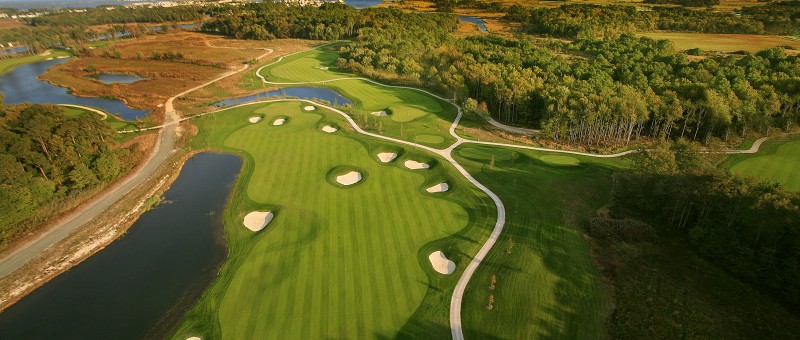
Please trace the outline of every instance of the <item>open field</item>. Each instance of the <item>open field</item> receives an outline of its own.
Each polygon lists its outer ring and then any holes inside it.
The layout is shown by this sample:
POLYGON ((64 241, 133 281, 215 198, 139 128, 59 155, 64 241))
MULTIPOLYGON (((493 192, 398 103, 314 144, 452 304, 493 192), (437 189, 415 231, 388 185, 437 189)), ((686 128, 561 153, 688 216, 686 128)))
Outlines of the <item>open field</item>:
MULTIPOLYGON (((706 51, 731 52, 740 51, 745 51, 753 53, 769 48, 781 46, 790 46, 800 51, 800 41, 788 39, 783 37, 763 35, 733 34, 714 34, 692 33, 681 33, 653 32, 651 33, 642 33, 641 35, 656 39, 666 39, 672 41, 675 46, 678 50, 686 50, 696 48, 706 51)), ((793 53, 790 49, 787 53, 793 53)))
POLYGON ((464 145, 455 150, 455 157, 469 172, 493 191, 505 202, 507 215, 506 226, 495 247, 479 268, 466 290, 463 304, 464 312, 462 316, 464 325, 475 325, 481 332, 465 332, 466 338, 492 337, 510 339, 561 338, 583 339, 604 338, 606 321, 612 307, 611 299, 589 254, 589 244, 582 234, 583 222, 610 199, 611 174, 615 167, 625 165, 624 160, 603 160, 530 151, 520 151, 504 148, 464 145), (493 311, 486 310, 489 293, 495 298, 493 311), (491 275, 496 275, 497 282, 494 291, 489 288, 491 275))
POLYGON ((18 28, 27 26, 24 23, 12 18, 0 18, 0 29, 18 28))
POLYGON ((50 54, 46 54, 14 58, 4 59, 0 60, 0 75, 10 71, 15 67, 26 64, 42 61, 48 58, 56 58, 60 56, 70 56, 71 54, 64 50, 53 50, 50 54))
POLYGON ((362 136, 351 131, 342 118, 319 108, 311 113, 302 111, 303 103, 286 102, 239 107, 197 119, 199 133, 192 142, 194 147, 226 150, 242 155, 245 166, 224 217, 230 252, 229 259, 217 280, 175 334, 175 338, 198 336, 205 338, 252 338, 256 337, 315 338, 394 337, 409 320, 433 325, 441 337, 448 334, 449 295, 463 268, 486 236, 494 218, 493 205, 447 164, 429 155, 362 136), (275 217, 263 231, 255 234, 241 225, 243 216, 253 210, 274 211, 275 217), (448 277, 435 273, 426 259, 432 249, 441 250, 457 264, 456 272, 448 277), (330 181, 330 170, 343 166, 360 170, 366 178, 352 187, 342 187, 330 181), (407 158, 433 164, 430 170, 408 170, 402 164, 407 158), (450 183, 449 192, 430 194, 423 189, 443 181, 450 183), (399 152, 398 158, 387 165, 377 159, 377 152, 399 152), (324 124, 339 127, 337 132, 330 134, 319 131, 324 124), (280 117, 287 117, 286 125, 274 126, 270 123, 280 117), (250 124, 248 117, 261 116, 260 123, 250 124), (428 304, 423 312, 416 313, 424 298, 428 304))
POLYGON ((366 130, 392 137, 407 140, 434 147, 442 148, 453 143, 454 139, 447 133, 450 123, 455 117, 456 111, 453 106, 421 91, 405 88, 381 86, 335 69, 335 61, 338 57, 337 53, 329 48, 322 48, 292 55, 278 63, 263 69, 260 74, 271 82, 315 82, 343 78, 354 78, 309 85, 329 88, 335 90, 353 102, 353 107, 346 109, 366 130), (384 110, 389 116, 380 117, 373 114, 384 110))
POLYGON ((795 138, 791 139, 770 140, 762 144, 760 151, 756 154, 742 154, 729 156, 728 161, 728 166, 733 173, 743 176, 750 176, 760 178, 767 181, 779 183, 789 191, 800 192, 800 140, 795 138))

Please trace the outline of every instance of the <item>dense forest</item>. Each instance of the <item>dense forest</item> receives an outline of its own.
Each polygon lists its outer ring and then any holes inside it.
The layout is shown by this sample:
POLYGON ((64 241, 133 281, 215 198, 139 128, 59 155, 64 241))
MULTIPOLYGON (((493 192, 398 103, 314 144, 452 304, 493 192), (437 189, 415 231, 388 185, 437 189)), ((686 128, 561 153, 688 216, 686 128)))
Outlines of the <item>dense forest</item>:
POLYGON ((63 200, 83 191, 111 181, 132 166, 127 160, 131 149, 114 149, 111 129, 99 116, 92 114, 68 118, 60 107, 51 105, 0 106, 0 212, 0 248, 5 247, 10 240, 26 233, 25 222, 42 206, 63 200))
MULTIPOLYGON (((372 9, 354 11, 343 5, 326 5, 317 10, 269 4, 247 5, 235 14, 219 13, 215 22, 204 25, 206 29, 245 38, 270 39, 274 37, 325 39, 357 38, 354 42, 342 48, 338 67, 387 81, 429 88, 460 100, 470 112, 482 107, 502 122, 539 128, 556 141, 593 148, 623 145, 640 136, 664 139, 684 138, 706 142, 713 138, 727 140, 734 134, 745 135, 749 130, 766 135, 771 128, 789 129, 800 121, 800 57, 787 55, 780 47, 758 53, 711 57, 691 62, 685 53, 676 52, 670 42, 623 34, 603 40, 588 38, 566 42, 552 41, 546 42, 525 36, 512 40, 491 36, 454 38, 449 34, 455 30, 455 19, 441 14, 410 14, 390 9, 372 9)), ((600 27, 608 23, 602 13, 621 19, 636 12, 634 7, 610 6, 595 14, 596 6, 570 6, 553 9, 536 9, 531 12, 560 13, 587 12, 579 16, 599 20, 591 27, 600 27)), ((562 30, 558 20, 539 23, 554 31, 562 30)), ((633 20, 626 25, 639 25, 633 20)))
POLYGON ((740 178, 716 167, 717 161, 708 159, 685 143, 676 143, 671 146, 664 144, 639 155, 637 171, 621 176, 614 191, 614 212, 620 217, 632 217, 651 222, 660 228, 659 233, 676 234, 685 239, 701 254, 734 275, 772 293, 780 302, 796 311, 800 311, 800 214, 800 194, 788 192, 779 186, 747 178, 740 178))

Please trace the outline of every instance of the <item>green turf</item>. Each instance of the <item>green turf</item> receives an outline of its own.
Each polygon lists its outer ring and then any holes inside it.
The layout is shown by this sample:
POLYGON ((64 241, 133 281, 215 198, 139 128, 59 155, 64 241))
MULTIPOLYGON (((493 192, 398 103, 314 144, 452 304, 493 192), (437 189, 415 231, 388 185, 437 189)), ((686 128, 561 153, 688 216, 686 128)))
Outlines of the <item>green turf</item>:
POLYGON ((301 81, 315 81, 326 80, 345 77, 353 77, 352 74, 336 68, 336 63, 339 56, 335 51, 336 47, 342 44, 333 44, 305 52, 292 55, 285 57, 281 62, 270 67, 268 72, 265 72, 261 75, 268 75, 268 80, 275 82, 293 82, 302 79, 301 81))
POLYGON ((568 165, 566 166, 577 165, 581 162, 576 158, 571 156, 555 155, 545 155, 540 157, 540 160, 552 165, 568 165))
MULTIPOLYGON (((124 130, 132 130, 138 128, 135 122, 125 120, 113 115, 108 114, 105 120, 113 130, 117 131, 124 130)), ((66 117, 75 117, 87 114, 97 115, 97 113, 83 109, 75 107, 66 106, 62 106, 66 117)), ((143 126, 153 125, 152 123, 147 123, 149 124, 143 126)))
POLYGON ((42 61, 48 58, 55 58, 61 56, 68 56, 72 55, 68 52, 63 50, 54 50, 48 55, 37 55, 0 60, 0 75, 10 71, 14 68, 21 65, 42 61))
POLYGON ((301 82, 327 80, 341 78, 354 78, 313 85, 333 89, 352 101, 354 106, 345 110, 353 116, 362 128, 368 131, 419 143, 441 149, 451 144, 456 140, 448 133, 449 124, 456 117, 456 109, 450 104, 414 89, 380 86, 364 80, 356 79, 354 75, 337 70, 333 67, 338 56, 333 47, 327 47, 295 54, 285 58, 281 62, 265 68, 260 73, 269 80, 276 82, 301 82), (421 135, 435 135, 440 137, 433 141, 419 140, 415 138, 421 135), (386 117, 376 117, 370 113, 377 111, 386 111, 391 114, 386 117), (330 67, 330 70, 321 70, 320 66, 330 67))
POLYGON ((464 145, 455 150, 454 157, 474 176, 497 194, 505 202, 507 217, 505 228, 494 249, 479 268, 468 286, 464 297, 462 318, 467 338, 494 337, 512 339, 561 338, 574 339, 604 338, 606 318, 610 310, 611 300, 590 257, 588 242, 582 237, 581 228, 583 222, 609 200, 612 166, 621 166, 623 161, 598 161, 583 157, 575 157, 582 165, 565 167, 540 160, 565 156, 533 151, 510 151, 504 148, 464 145), (486 309, 489 293, 495 297, 494 309, 490 311, 486 309), (493 292, 488 289, 491 275, 497 275, 497 284, 493 292), (488 165, 493 154, 495 159, 494 166, 488 165))
POLYGON ((449 295, 464 267, 488 235, 494 217, 491 203, 448 165, 427 154, 357 135, 348 128, 329 134, 318 130, 322 121, 348 127, 341 117, 321 109, 304 113, 301 103, 276 103, 248 106, 227 110, 195 120, 200 132, 191 142, 194 149, 221 149, 242 155, 245 166, 223 217, 230 254, 218 278, 174 334, 175 339, 188 337, 249 339, 256 338, 358 338, 395 337, 408 322, 435 324, 441 335, 449 334, 448 321, 449 295), (240 224, 246 212, 265 208, 277 214, 264 231, 254 234, 240 224), (452 276, 442 276, 431 269, 426 256, 434 250, 443 250, 459 267, 452 276), (331 184, 329 174, 348 167, 363 170, 366 176, 361 184, 346 188, 331 184), (411 171, 401 165, 407 158, 433 163, 431 170, 411 171), (389 164, 380 164, 375 154, 387 150, 399 151, 401 155, 389 164), (423 189, 444 180, 452 185, 448 193, 428 194, 423 189), (286 125, 274 126, 270 124, 277 116, 289 116, 286 125), (261 122, 252 125, 246 120, 257 112, 265 116, 261 122))
POLYGON ((757 177, 771 182, 775 182, 779 183, 789 191, 800 192, 800 140, 796 139, 785 139, 781 140, 770 140, 761 145, 760 151, 755 154, 747 154, 731 155, 728 162, 731 172, 739 175, 757 177))

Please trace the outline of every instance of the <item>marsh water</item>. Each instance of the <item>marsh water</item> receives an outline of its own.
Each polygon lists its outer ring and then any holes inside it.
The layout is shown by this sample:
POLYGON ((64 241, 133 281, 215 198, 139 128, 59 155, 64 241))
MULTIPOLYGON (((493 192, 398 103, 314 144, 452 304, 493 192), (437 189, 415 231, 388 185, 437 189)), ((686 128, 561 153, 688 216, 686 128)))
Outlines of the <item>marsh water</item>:
POLYGON ((225 100, 214 103, 213 106, 218 107, 232 106, 271 97, 293 97, 305 99, 316 99, 326 101, 333 105, 352 105, 352 102, 334 90, 324 88, 306 87, 291 87, 258 93, 257 95, 252 95, 225 100))
POLYGON ((106 84, 114 84, 118 83, 127 84, 133 83, 145 79, 141 77, 133 75, 121 74, 105 73, 94 75, 89 77, 106 84))
POLYGON ((18 66, 7 73, 0 75, 0 91, 4 96, 5 104, 36 103, 69 104, 81 105, 98 108, 121 117, 127 120, 131 120, 146 115, 149 111, 133 109, 127 106, 123 101, 115 99, 80 97, 70 94, 66 88, 53 85, 37 78, 51 67, 69 60, 68 58, 48 60, 18 66))
POLYGON ((488 32, 488 31, 485 25, 485 21, 481 18, 472 16, 457 16, 458 19, 463 22, 467 22, 472 23, 478 26, 479 29, 484 32, 488 32))
POLYGON ((125 235, 82 263, 52 280, 0 314, 0 339, 128 339, 163 338, 172 330, 211 282, 226 256, 221 215, 228 197, 241 166, 240 158, 229 154, 201 153, 189 159, 182 168, 180 175, 164 195, 166 202, 141 216, 125 235))

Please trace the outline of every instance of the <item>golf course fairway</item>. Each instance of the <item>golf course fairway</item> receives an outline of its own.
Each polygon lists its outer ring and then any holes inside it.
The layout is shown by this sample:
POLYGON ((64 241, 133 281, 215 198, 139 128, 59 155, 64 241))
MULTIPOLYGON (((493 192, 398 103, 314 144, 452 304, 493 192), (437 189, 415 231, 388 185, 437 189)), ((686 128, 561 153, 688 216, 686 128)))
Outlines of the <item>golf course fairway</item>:
POLYGON ((779 183, 789 191, 800 192, 800 157, 800 140, 794 139, 782 139, 768 141, 761 145, 761 150, 756 154, 741 154, 729 156, 729 165, 731 172, 743 176, 748 176, 755 177, 770 181, 779 183))
MULTIPOLYGON (((176 338, 253 338, 394 337, 415 313, 431 285, 454 285, 459 275, 440 277, 428 263, 429 248, 439 240, 458 233, 473 241, 439 247, 457 266, 469 260, 462 253, 474 253, 488 232, 475 227, 487 228, 494 217, 486 198, 444 163, 413 149, 404 149, 357 134, 350 129, 342 129, 332 135, 319 130, 321 124, 348 125, 341 117, 321 108, 310 112, 303 110, 304 102, 281 102, 243 106, 195 120, 201 132, 195 139, 196 146, 225 150, 241 155, 246 164, 224 217, 230 252, 229 259, 217 280, 177 332, 176 338), (272 211, 275 217, 264 230, 254 233, 240 224, 244 215, 255 210, 272 211), (329 171, 338 167, 357 169, 364 177, 358 185, 343 187, 330 181, 329 171), (401 165, 409 156, 435 164, 429 169, 413 171, 401 165), (443 180, 452 183, 448 192, 429 194, 424 189, 443 180), (397 160, 383 164, 375 155, 388 149, 400 152, 397 160), (268 123, 283 115, 290 117, 285 125, 275 126, 268 123), (255 114, 265 118, 255 125, 247 120, 255 114)), ((441 301, 438 312, 446 324, 449 301, 441 301)))

